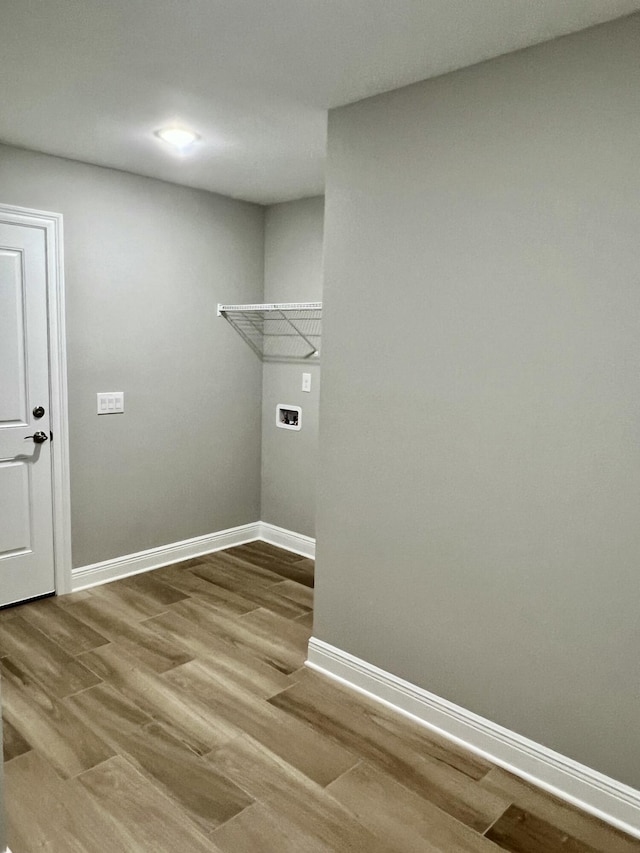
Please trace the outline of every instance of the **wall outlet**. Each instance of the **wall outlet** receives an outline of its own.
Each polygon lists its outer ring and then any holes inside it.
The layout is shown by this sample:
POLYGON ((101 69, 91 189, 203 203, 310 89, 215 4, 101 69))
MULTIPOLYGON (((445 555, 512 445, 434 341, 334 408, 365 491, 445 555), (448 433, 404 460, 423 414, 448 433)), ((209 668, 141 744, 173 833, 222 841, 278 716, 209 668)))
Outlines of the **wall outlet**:
POLYGON ((100 415, 124 413, 124 392, 99 392, 97 395, 97 414, 100 415))
POLYGON ((301 428, 301 407, 287 404, 277 404, 276 411, 276 423, 277 427, 286 429, 299 431, 301 428))
POLYGON ((311 373, 302 373, 302 392, 311 392, 311 373))

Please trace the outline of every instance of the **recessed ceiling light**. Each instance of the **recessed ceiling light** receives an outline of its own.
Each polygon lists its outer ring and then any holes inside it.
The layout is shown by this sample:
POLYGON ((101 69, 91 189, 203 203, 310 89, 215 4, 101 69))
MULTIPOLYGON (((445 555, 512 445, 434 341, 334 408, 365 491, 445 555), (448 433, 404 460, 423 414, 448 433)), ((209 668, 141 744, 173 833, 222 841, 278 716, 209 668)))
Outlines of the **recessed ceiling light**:
POLYGON ((183 152, 201 138, 197 133, 186 128, 173 126, 174 127, 163 128, 156 131, 155 135, 178 150, 183 152))

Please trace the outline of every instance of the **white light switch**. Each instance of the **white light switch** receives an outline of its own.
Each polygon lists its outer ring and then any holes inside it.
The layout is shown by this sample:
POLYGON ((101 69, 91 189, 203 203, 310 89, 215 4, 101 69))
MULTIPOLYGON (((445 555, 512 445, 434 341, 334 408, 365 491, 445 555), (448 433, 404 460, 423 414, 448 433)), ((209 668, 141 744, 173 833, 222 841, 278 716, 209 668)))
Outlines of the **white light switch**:
POLYGON ((302 373, 302 392, 311 392, 311 373, 302 373))
POLYGON ((124 392, 101 392, 97 394, 97 415, 124 413, 124 392))

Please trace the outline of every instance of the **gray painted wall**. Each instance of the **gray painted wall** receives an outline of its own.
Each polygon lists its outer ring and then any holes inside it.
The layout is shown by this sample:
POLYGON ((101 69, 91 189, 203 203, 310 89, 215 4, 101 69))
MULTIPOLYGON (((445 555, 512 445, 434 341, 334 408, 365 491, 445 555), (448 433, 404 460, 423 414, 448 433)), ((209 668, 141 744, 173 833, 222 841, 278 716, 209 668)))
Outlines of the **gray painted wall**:
POLYGON ((261 302, 263 282, 263 208, 208 193, 0 145, 0 202, 54 211, 64 214, 66 275, 73 562, 80 566, 258 520, 260 487, 261 365, 231 327, 216 317, 217 302, 261 302), (125 415, 96 416, 96 391, 124 390, 125 415))
POLYGON ((640 787, 639 687, 640 513, 640 303, 639 264, 640 17, 636 16, 334 111, 330 114, 325 230, 323 386, 321 409, 315 635, 320 638, 633 786, 640 787))
MULTIPOLYGON (((318 415, 320 380, 320 365, 265 363, 263 371, 262 486, 261 520, 310 536, 315 536, 315 496, 317 471, 318 415), (277 403, 288 403, 302 407, 302 429, 298 432, 276 428, 275 413, 277 403), (312 373, 311 393, 301 392, 302 372, 312 373)), ((316 197, 267 207, 265 223, 265 302, 322 301, 322 263, 324 198, 316 197)))

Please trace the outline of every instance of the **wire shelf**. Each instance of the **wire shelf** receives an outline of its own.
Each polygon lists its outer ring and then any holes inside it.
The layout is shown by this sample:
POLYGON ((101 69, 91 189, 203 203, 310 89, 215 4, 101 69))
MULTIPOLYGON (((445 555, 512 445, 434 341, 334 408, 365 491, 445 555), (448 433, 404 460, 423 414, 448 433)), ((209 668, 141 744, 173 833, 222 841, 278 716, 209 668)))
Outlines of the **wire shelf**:
POLYGON ((218 305, 218 316, 223 316, 263 361, 301 361, 319 358, 321 337, 321 322, 322 302, 314 303, 277 303, 234 305, 218 305))

